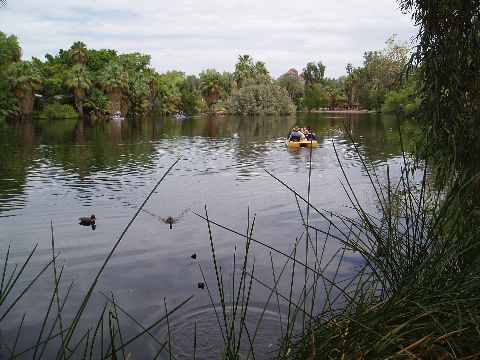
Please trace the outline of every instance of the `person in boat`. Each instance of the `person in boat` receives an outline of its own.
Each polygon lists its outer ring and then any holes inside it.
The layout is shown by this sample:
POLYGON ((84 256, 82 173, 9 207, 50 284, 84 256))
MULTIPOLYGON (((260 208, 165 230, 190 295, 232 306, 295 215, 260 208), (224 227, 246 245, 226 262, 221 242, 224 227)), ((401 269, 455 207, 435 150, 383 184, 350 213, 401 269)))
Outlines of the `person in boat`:
POLYGON ((305 133, 306 139, 306 140, 311 141, 315 141, 317 140, 316 136, 312 131, 310 127, 307 127, 306 130, 306 135, 305 133))
POLYGON ((298 142, 304 140, 305 140, 305 136, 300 130, 298 127, 295 127, 289 135, 288 140, 291 141, 298 142))

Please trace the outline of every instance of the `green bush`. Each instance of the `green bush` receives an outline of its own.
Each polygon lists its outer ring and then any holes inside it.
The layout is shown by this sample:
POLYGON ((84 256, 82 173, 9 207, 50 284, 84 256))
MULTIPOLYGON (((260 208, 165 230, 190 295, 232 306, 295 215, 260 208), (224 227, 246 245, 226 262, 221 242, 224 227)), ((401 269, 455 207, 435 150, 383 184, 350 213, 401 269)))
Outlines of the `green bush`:
POLYGON ((104 92, 98 89, 93 88, 89 96, 86 100, 84 104, 84 108, 92 114, 96 116, 102 116, 106 114, 108 106, 108 97, 104 93, 104 92))
POLYGON ((78 114, 71 105, 65 104, 56 103, 52 103, 46 105, 38 117, 42 118, 53 119, 78 118, 78 114))
POLYGON ((310 86, 305 90, 305 97, 303 103, 304 107, 309 111, 315 109, 328 107, 329 103, 328 94, 319 83, 314 85, 310 86))
POLYGON ((6 80, 0 79, 0 122, 11 116, 16 115, 18 111, 18 107, 16 101, 9 88, 6 80))
POLYGON ((419 108, 421 103, 421 99, 416 95, 415 86, 414 84, 408 84, 404 88, 394 91, 389 92, 385 97, 385 101, 382 107, 382 112, 386 113, 395 114, 399 116, 413 116, 417 112, 419 108))
POLYGON ((290 114, 296 112, 296 107, 285 89, 275 84, 269 83, 265 83, 261 84, 254 84, 246 86, 235 92, 230 98, 227 104, 228 113, 245 115, 268 114, 290 114))

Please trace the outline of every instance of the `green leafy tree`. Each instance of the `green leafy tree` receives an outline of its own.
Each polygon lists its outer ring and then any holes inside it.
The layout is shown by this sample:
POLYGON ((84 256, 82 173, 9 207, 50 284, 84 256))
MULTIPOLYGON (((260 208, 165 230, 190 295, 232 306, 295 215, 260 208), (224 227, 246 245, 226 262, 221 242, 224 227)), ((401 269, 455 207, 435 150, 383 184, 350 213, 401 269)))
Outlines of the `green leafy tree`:
POLYGON ((151 56, 139 53, 131 53, 129 54, 123 54, 118 57, 118 61, 130 75, 134 72, 142 72, 147 70, 150 66, 151 56))
POLYGON ((12 64, 20 61, 21 55, 21 49, 17 38, 12 35, 8 36, 1 32, 0 33, 0 121, 4 120, 6 117, 14 115, 17 110, 17 106, 15 98, 10 90, 8 78, 8 70, 12 64))
POLYGON ((209 69, 199 74, 200 80, 200 86, 201 94, 207 105, 209 113, 213 111, 213 105, 215 104, 222 94, 222 75, 214 69, 209 69))
POLYGON ((247 81, 250 85, 253 82, 258 83, 257 84, 269 82, 271 80, 270 75, 266 67, 265 63, 260 61, 254 62, 254 59, 249 55, 240 55, 237 63, 235 67, 234 78, 236 82, 238 90, 247 84, 247 81))
POLYGON ((66 51, 67 50, 60 49, 58 53, 59 54, 54 55, 48 54, 45 55, 45 59, 50 63, 61 64, 67 66, 71 66, 72 64, 72 58, 70 50, 66 51))
POLYGON ((394 114, 399 117, 404 117, 402 116, 410 117, 415 115, 418 111, 420 107, 421 103, 421 99, 418 93, 417 88, 416 82, 413 80, 411 80, 406 83, 404 87, 390 92, 386 95, 385 101, 382 107, 382 112, 392 114, 394 114))
POLYGON ((337 106, 338 102, 339 94, 337 89, 333 87, 327 87, 326 90, 327 96, 328 94, 329 104, 329 108, 331 109, 335 109, 337 106))
POLYGON ((270 77, 270 75, 266 67, 266 65, 264 62, 258 61, 255 64, 253 71, 254 77, 258 76, 269 77, 270 77))
POLYGON ((17 37, 13 35, 8 36, 4 34, 4 33, 0 31, 0 72, 5 71, 8 66, 13 63, 20 61, 22 53, 17 37))
POLYGON ((9 68, 8 77, 11 89, 13 89, 18 105, 20 114, 28 116, 32 114, 34 105, 34 91, 35 91, 41 88, 42 81, 40 73, 31 61, 23 61, 21 62, 15 63, 9 68))
POLYGON ((129 108, 136 116, 144 116, 152 111, 154 103, 154 98, 156 94, 155 83, 155 72, 150 66, 151 56, 139 53, 131 53, 118 56, 118 62, 128 74, 129 79, 128 83, 129 83, 127 94, 128 98, 129 108))
POLYGON ((223 72, 221 76, 222 96, 226 99, 230 96, 232 95, 233 91, 235 88, 235 77, 233 73, 227 72, 223 72))
POLYGON ((92 74, 96 74, 103 70, 110 62, 116 61, 117 57, 117 53, 115 50, 107 49, 96 50, 92 49, 88 49, 87 55, 88 59, 87 65, 88 69, 92 74))
POLYGON ((278 78, 276 82, 278 85, 287 90, 290 97, 294 102, 298 109, 302 107, 303 97, 305 93, 305 83, 300 79, 298 75, 290 73, 286 73, 278 78))
POLYGON ((351 64, 349 64, 350 66, 347 65, 347 76, 344 81, 344 90, 346 97, 346 101, 348 108, 352 108, 358 104, 358 88, 361 75, 360 74, 361 70, 353 68, 351 64))
POLYGON ((345 77, 341 77, 337 79, 329 78, 325 78, 322 83, 323 91, 327 94, 329 101, 327 106, 331 109, 335 109, 339 107, 344 107, 347 102, 345 91, 345 77))
POLYGON ((153 71, 143 71, 132 73, 129 77, 129 94, 128 98, 129 100, 130 108, 134 114, 139 116, 143 116, 151 112, 153 107, 154 89, 153 82, 154 84, 154 75, 153 71))
POLYGON ((83 109, 83 103, 87 93, 92 86, 92 82, 90 78, 90 75, 85 65, 80 64, 76 64, 71 68, 66 77, 65 86, 73 92, 76 109, 81 116, 84 114, 83 109))
POLYGON ((180 86, 181 102, 181 110, 188 114, 193 114, 199 111, 201 104, 200 81, 195 75, 191 75, 186 77, 184 83, 180 86))
POLYGON ((306 86, 311 86, 315 84, 321 83, 324 77, 326 67, 320 62, 319 61, 316 65, 314 62, 309 62, 303 70, 302 74, 306 84, 306 86))
POLYGON ((274 83, 251 83, 238 90, 233 94, 228 103, 228 111, 233 114, 246 115, 269 114, 291 114, 296 111, 296 107, 285 89, 274 83))
POLYGON ((122 65, 115 61, 108 64, 104 69, 98 81, 109 99, 108 111, 111 115, 116 112, 120 112, 125 115, 128 113, 128 99, 126 96, 128 92, 129 84, 129 77, 127 72, 122 65))
POLYGON ((177 71, 171 71, 155 77, 155 83, 156 97, 158 101, 158 109, 161 113, 166 114, 173 113, 182 109, 182 101, 181 88, 185 81, 185 77, 184 73, 177 71))
POLYGON ((351 103, 358 101, 364 108, 380 111, 384 102, 388 92, 401 88, 401 77, 408 61, 409 50, 406 44, 397 43, 395 36, 391 36, 386 43, 387 47, 382 50, 365 52, 363 67, 356 69, 349 69, 350 73, 347 77, 346 84, 347 101, 351 103))
POLYGON ((57 58, 47 54, 46 61, 43 62, 36 58, 32 58, 32 63, 39 69, 43 81, 42 88, 42 94, 45 101, 57 101, 71 96, 65 85, 65 80, 70 69, 70 65, 57 58))
MULTIPOLYGON (((445 193, 444 199, 456 199, 451 212, 455 222, 451 226, 455 232, 448 238, 449 242, 455 241, 455 250, 458 257, 453 257, 461 283, 457 282, 458 289, 462 289, 475 282, 478 277, 480 226, 480 181, 478 176, 480 169, 478 158, 480 151, 479 135, 480 131, 480 48, 479 44, 480 32, 479 5, 478 1, 463 1, 445 0, 439 2, 400 0, 402 10, 411 12, 415 23, 419 25, 418 44, 415 49, 414 58, 420 65, 418 71, 420 92, 423 97, 419 116, 424 131, 423 154, 427 156, 430 164, 434 163, 437 185, 446 185, 443 189, 452 191, 445 193)), ((456 341, 452 345, 455 350, 454 356, 462 357, 473 356, 478 352, 478 347, 469 347, 470 339, 476 328, 477 324, 473 321, 456 341)), ((458 309, 459 319, 452 319, 451 323, 458 323, 464 310, 458 309)), ((470 306, 466 305, 465 312, 470 313, 470 306)), ((448 283, 445 288, 451 289, 448 283)))
POLYGON ((329 98, 327 93, 324 88, 321 84, 316 84, 306 88, 305 92, 304 103, 305 108, 309 111, 321 108, 326 108, 329 104, 329 98))
POLYGON ((0 123, 7 118, 16 114, 18 110, 18 106, 15 98, 12 93, 7 79, 3 78, 4 79, 0 79, 0 123))
MULTIPOLYGON (((453 173, 470 182, 472 176, 477 176, 479 169, 478 155, 480 151, 480 142, 477 137, 480 132, 480 82, 478 81, 480 72, 480 49, 479 42, 480 26, 478 1, 459 1, 447 0, 439 2, 428 2, 408 0, 400 0, 403 11, 412 13, 412 17, 419 26, 418 45, 415 49, 414 60, 420 64, 418 71, 420 91, 422 95, 421 118, 424 126, 425 136, 428 141, 425 145, 428 153, 436 158, 439 168, 438 175, 448 180, 453 173)), ((469 199, 469 203, 477 205, 480 186, 477 180, 476 201, 469 199)))
POLYGON ((84 103, 84 107, 89 113, 91 117, 97 118, 101 118, 107 113, 109 104, 109 98, 105 95, 103 91, 93 86, 87 98, 86 98, 84 103))

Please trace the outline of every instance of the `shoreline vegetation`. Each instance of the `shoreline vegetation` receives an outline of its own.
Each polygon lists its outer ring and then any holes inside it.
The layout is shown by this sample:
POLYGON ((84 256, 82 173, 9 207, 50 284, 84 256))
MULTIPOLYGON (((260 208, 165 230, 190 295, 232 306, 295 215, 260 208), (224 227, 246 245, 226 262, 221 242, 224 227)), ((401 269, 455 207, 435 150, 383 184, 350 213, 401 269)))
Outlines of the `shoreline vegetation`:
POLYGON ((362 114, 377 113, 376 111, 372 110, 354 110, 332 109, 334 110, 326 109, 314 109, 316 110, 311 110, 310 113, 331 113, 350 114, 362 114))
POLYGON ((71 117, 74 112, 81 118, 95 120, 109 119, 114 113, 131 118, 142 118, 157 114, 169 115, 179 113, 190 115, 200 114, 265 115, 285 115, 304 112, 342 111, 352 113, 368 111, 412 115, 418 107, 414 78, 402 79, 403 70, 407 64, 409 53, 407 45, 398 43, 394 35, 387 41, 385 49, 365 52, 363 65, 357 68, 348 63, 345 75, 335 79, 325 77, 325 66, 321 61, 307 63, 301 72, 293 68, 277 78, 271 76, 264 62, 255 60, 249 55, 240 55, 233 71, 221 73, 214 69, 208 69, 197 75, 188 75, 180 71, 158 73, 150 64, 151 59, 149 55, 138 53, 121 54, 111 49, 89 49, 83 42, 76 42, 67 50, 60 49, 57 54, 46 54, 44 59, 21 60, 22 50, 16 37, 0 32, 0 49, 4 55, 0 59, 0 120, 30 117, 56 118, 71 117))
MULTIPOLYGON (((273 358, 286 359, 480 359, 480 167, 478 160, 480 125, 480 62, 478 1, 456 1, 428 2, 417 0, 399 0, 402 11, 411 15, 419 29, 416 46, 409 62, 406 49, 390 41, 384 51, 366 53, 364 66, 356 69, 347 66, 345 99, 360 99, 372 110, 389 109, 399 117, 414 114, 424 130, 413 153, 403 149, 401 174, 395 179, 388 168, 377 169, 362 157, 362 150, 352 136, 350 142, 376 195, 378 213, 367 213, 348 177, 332 140, 342 178, 341 183, 356 214, 354 219, 320 209, 310 202, 311 185, 303 195, 271 172, 266 173, 291 193, 297 205, 304 231, 292 244, 291 251, 283 252, 255 237, 255 217, 249 214, 246 232, 241 233, 210 219, 207 207, 197 214, 208 228, 215 282, 209 284, 204 278, 224 344, 222 359, 234 360, 254 358, 257 331, 268 306, 283 303, 289 308, 273 358), (233 252, 233 289, 223 283, 228 274, 217 262, 213 228, 221 228, 245 239, 245 249, 233 252), (273 281, 268 284, 255 276, 255 257, 251 254, 253 245, 280 256, 283 261, 279 272, 271 258, 273 281), (253 282, 261 284, 270 291, 255 329, 247 329, 246 324, 253 282), (354 253, 363 260, 347 279, 340 276, 343 260, 354 253), (338 243, 338 251, 329 257, 323 252, 327 241, 338 243), (280 292, 278 285, 281 278, 290 281, 290 292, 280 292), (295 280, 302 289, 299 299, 291 296, 295 280), (314 226, 310 221, 313 214, 323 219, 323 227, 314 226), (398 79, 408 70, 410 76, 399 84, 398 79)), ((278 85, 282 80, 289 83, 295 76, 272 80, 263 63, 241 55, 234 74, 222 74, 210 69, 196 77, 186 77, 176 72, 153 75, 153 83, 130 79, 129 68, 150 73, 147 58, 139 54, 131 56, 102 53, 105 59, 97 63, 101 81, 88 77, 88 68, 99 53, 78 43, 69 50, 47 58, 47 62, 21 62, 14 46, 3 84, 2 104, 12 104, 10 116, 23 115, 37 106, 32 96, 47 83, 53 97, 70 92, 70 103, 83 115, 107 112, 117 108, 130 114, 152 111, 150 95, 175 96, 178 102, 159 102, 164 114, 176 111, 172 104, 189 104, 211 113, 231 106, 234 112, 249 114, 293 111, 300 104, 310 110, 325 107, 318 102, 338 99, 336 94, 325 90, 324 66, 320 63, 307 63, 303 76, 305 87, 301 97, 293 80, 290 87, 278 85), (36 76, 36 66, 50 77, 36 76), (221 97, 230 91, 228 101, 221 97)), ((6 346, 11 357, 33 354, 33 359, 41 358, 49 344, 60 359, 73 357, 114 359, 135 357, 127 351, 130 344, 147 336, 158 344, 157 358, 164 352, 173 359, 170 320, 192 297, 165 309, 165 316, 147 325, 137 322, 138 334, 128 337, 122 336, 122 322, 133 316, 124 312, 113 295, 108 296, 97 322, 84 330, 80 325, 101 274, 137 215, 175 164, 173 164, 144 201, 115 243, 72 318, 64 318, 62 311, 71 290, 60 287, 63 270, 58 264, 52 225, 52 260, 30 280, 20 281, 35 248, 19 268, 9 263, 10 247, 6 254, 0 286, 0 324, 47 269, 55 279, 50 304, 38 336, 27 349, 16 347, 24 324, 21 320, 15 342, 6 346), (151 333, 162 323, 167 323, 168 336, 160 341, 151 333)), ((194 359, 198 356, 196 325, 191 351, 194 359)), ((15 39, 4 37, 0 41, 15 43, 15 39)))

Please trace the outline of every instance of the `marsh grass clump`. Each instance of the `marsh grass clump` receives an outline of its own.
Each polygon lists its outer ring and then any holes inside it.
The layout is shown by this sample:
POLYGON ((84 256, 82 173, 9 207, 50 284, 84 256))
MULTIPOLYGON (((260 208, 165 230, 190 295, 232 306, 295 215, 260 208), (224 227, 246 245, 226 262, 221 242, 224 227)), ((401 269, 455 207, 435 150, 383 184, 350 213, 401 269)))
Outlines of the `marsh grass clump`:
MULTIPOLYGON (((476 255, 479 245, 479 229, 465 226, 467 221, 462 205, 477 179, 452 181, 448 187, 440 187, 430 176, 428 162, 412 158, 403 150, 403 163, 399 176, 391 176, 389 166, 377 168, 363 158, 361 149, 350 134, 350 140, 369 180, 378 205, 377 213, 368 212, 356 193, 341 162, 334 142, 332 142, 343 176, 342 185, 356 216, 348 217, 318 208, 310 202, 310 171, 307 194, 303 196, 272 173, 266 171, 293 195, 297 204, 304 230, 292 246, 291 252, 281 251, 266 243, 250 236, 247 240, 281 256, 289 266, 290 273, 282 271, 276 275, 272 265, 274 284, 268 284, 249 273, 255 282, 270 289, 273 298, 288 305, 288 324, 300 324, 300 328, 288 325, 272 358, 287 359, 391 359, 400 358, 423 359, 472 359, 480 357, 480 261, 476 255), (353 255, 363 259, 347 278, 339 275, 347 257, 353 255), (282 294, 277 284, 283 277, 291 279, 290 294, 282 294), (337 243, 338 249, 333 256, 327 257, 324 251, 327 243, 337 243), (323 219, 326 226, 312 225, 310 218, 314 215, 323 219), (299 299, 292 296, 292 287, 303 286, 299 299)), ((207 224, 217 226, 242 236, 234 230, 214 222, 206 216, 207 224)))
MULTIPOLYGON (((355 291, 342 308, 324 311, 317 315, 318 320, 312 329, 301 336, 294 358, 303 359, 315 353, 323 355, 315 358, 348 359, 406 358, 437 359, 477 358, 480 354, 480 333, 478 325, 480 320, 480 261, 471 255, 479 252, 478 229, 462 226, 465 222, 461 204, 475 179, 466 183, 454 182, 449 188, 437 189, 428 176, 428 163, 416 163, 405 156, 400 178, 393 184, 387 166, 386 185, 379 180, 379 175, 372 166, 361 159, 379 204, 380 214, 368 214, 360 202, 342 167, 344 177, 343 186, 358 217, 352 219, 336 216, 336 222, 350 229, 348 238, 337 237, 338 241, 362 256, 366 265, 358 278, 355 291)), ((352 138, 357 154, 361 158, 360 152, 352 138)))

